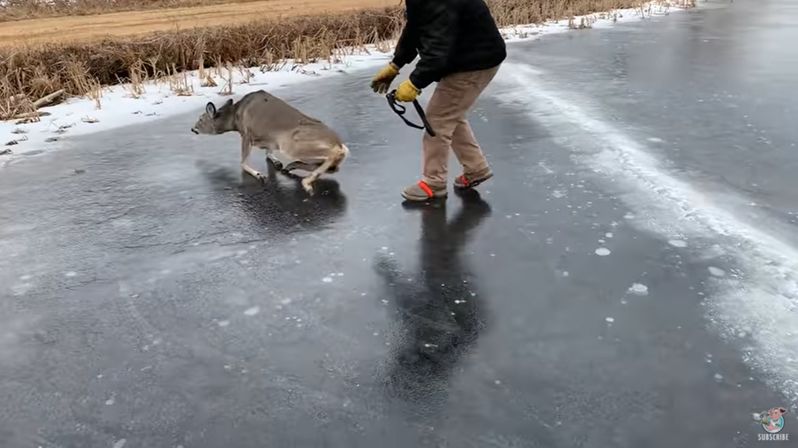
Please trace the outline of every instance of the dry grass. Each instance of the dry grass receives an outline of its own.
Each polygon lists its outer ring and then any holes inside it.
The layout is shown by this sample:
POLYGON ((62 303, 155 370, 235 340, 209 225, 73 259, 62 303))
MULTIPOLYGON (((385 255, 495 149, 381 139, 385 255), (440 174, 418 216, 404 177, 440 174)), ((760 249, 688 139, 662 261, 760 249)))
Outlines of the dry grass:
MULTIPOLYGON (((340 59, 348 49, 364 47, 369 44, 385 45, 385 41, 396 37, 403 22, 402 9, 395 7, 386 9, 363 11, 354 14, 317 16, 255 22, 243 25, 193 29, 159 33, 150 36, 108 40, 96 43, 52 44, 21 48, 0 48, 0 120, 32 111, 32 100, 63 88, 68 95, 89 95, 100 108, 101 86, 130 82, 129 95, 136 97, 143 93, 143 82, 155 78, 165 78, 173 92, 180 95, 191 95, 194 87, 184 71, 200 69, 200 86, 217 84, 207 69, 216 71, 217 78, 222 80, 221 93, 231 94, 233 90, 233 65, 241 67, 261 67, 261 71, 283 68, 285 59, 293 59, 298 63, 340 59)), ((641 0, 488 0, 497 22, 502 26, 544 22, 551 19, 569 19, 574 16, 626 7, 639 7, 641 0)), ((574 27, 589 27, 589 22, 574 22, 574 27)))
MULTIPOLYGON (((192 88, 179 73, 189 70, 214 66, 224 70, 221 77, 231 81, 233 72, 232 65, 270 69, 279 69, 281 60, 293 58, 303 63, 329 58, 346 46, 364 46, 370 37, 382 40, 393 36, 401 23, 398 10, 363 11, 357 14, 302 18, 278 21, 272 20, 231 27, 220 27, 180 31, 124 40, 107 40, 93 44, 51 44, 33 47, 0 49, 0 119, 28 111, 24 106, 26 97, 34 99, 63 88, 70 95, 82 95, 96 91, 96 85, 110 85, 122 82, 133 84, 131 95, 141 95, 141 83, 148 79, 166 77, 171 88, 178 94, 189 94, 192 88), (206 61, 215 61, 213 66, 206 61)), ((229 93, 233 90, 230 85, 225 87, 229 93)), ((206 77, 204 82, 213 82, 206 77)))
POLYGON ((135 11, 165 8, 190 7, 229 3, 243 3, 256 0, 50 0, 46 1, 38 0, 8 0, 6 4, 0 7, 0 22, 49 17, 93 15, 114 12, 135 11))
POLYGON ((608 11, 616 9, 638 7, 644 3, 639 0, 487 0, 498 24, 502 26, 508 26, 522 24, 537 24, 551 20, 570 19, 574 16, 586 15, 597 12, 608 11))

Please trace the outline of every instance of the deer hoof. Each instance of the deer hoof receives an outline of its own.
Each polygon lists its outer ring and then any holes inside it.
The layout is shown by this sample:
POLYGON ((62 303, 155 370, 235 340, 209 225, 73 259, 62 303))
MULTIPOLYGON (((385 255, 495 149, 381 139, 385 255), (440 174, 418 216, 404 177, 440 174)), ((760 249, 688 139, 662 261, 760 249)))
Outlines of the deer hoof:
POLYGON ((303 179, 302 184, 304 190, 310 195, 314 194, 313 193, 313 189, 312 182, 307 179, 303 179))

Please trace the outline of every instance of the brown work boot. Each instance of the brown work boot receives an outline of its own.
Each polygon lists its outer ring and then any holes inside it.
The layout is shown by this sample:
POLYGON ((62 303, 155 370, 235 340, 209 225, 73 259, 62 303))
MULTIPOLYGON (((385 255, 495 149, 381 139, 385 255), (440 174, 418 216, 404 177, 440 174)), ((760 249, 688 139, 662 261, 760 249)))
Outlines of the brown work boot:
POLYGON ((463 174, 457 177, 454 181, 454 187, 458 189, 468 189, 473 188, 494 176, 489 166, 487 168, 475 173, 463 174))
POLYGON ((431 186, 422 180, 405 188, 402 193, 403 198, 409 201, 414 201, 418 202, 441 198, 446 198, 447 194, 446 186, 441 187, 431 186))

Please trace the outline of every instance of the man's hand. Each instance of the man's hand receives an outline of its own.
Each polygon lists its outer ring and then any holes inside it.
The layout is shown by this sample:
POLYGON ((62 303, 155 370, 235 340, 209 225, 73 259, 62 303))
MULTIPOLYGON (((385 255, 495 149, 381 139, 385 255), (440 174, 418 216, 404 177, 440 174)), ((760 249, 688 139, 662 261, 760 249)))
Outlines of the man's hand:
POLYGON ((412 102, 417 99, 418 96, 421 92, 421 90, 415 87, 415 85, 409 80, 404 80, 399 86, 396 92, 395 97, 397 101, 404 102, 412 102))
POLYGON ((371 87, 375 93, 386 94, 392 82, 399 73, 399 68, 392 62, 391 62, 377 73, 377 75, 372 79, 371 87))

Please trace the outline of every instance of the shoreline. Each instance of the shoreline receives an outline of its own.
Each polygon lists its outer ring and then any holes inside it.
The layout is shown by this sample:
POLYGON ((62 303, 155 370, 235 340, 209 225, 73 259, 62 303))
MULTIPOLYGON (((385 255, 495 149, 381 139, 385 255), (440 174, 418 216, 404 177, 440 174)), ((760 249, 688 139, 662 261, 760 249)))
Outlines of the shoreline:
MULTIPOLYGON (((320 78, 376 67, 390 60, 395 41, 388 41, 377 45, 370 45, 358 51, 345 51, 339 62, 318 62, 299 65, 290 60, 283 61, 282 68, 274 71, 262 71, 258 68, 237 67, 231 72, 232 95, 221 72, 213 76, 214 69, 183 72, 135 86, 129 83, 103 87, 100 94, 93 99, 86 97, 73 97, 60 104, 38 110, 49 115, 42 116, 38 122, 19 124, 14 120, 0 121, 0 154, 9 149, 11 154, 0 155, 0 168, 9 166, 20 160, 64 148, 63 142, 73 137, 111 130, 133 124, 145 123, 201 109, 207 101, 222 102, 230 98, 236 99, 255 90, 266 89, 274 92, 320 78), (201 80, 212 76, 217 85, 203 88, 201 80)), ((648 13, 641 17, 641 9, 624 9, 602 12, 536 25, 520 25, 500 28, 507 43, 535 40, 550 35, 571 32, 586 32, 593 28, 601 29, 628 22, 666 16, 672 12, 685 11, 690 8, 652 4, 644 6, 648 13)))

